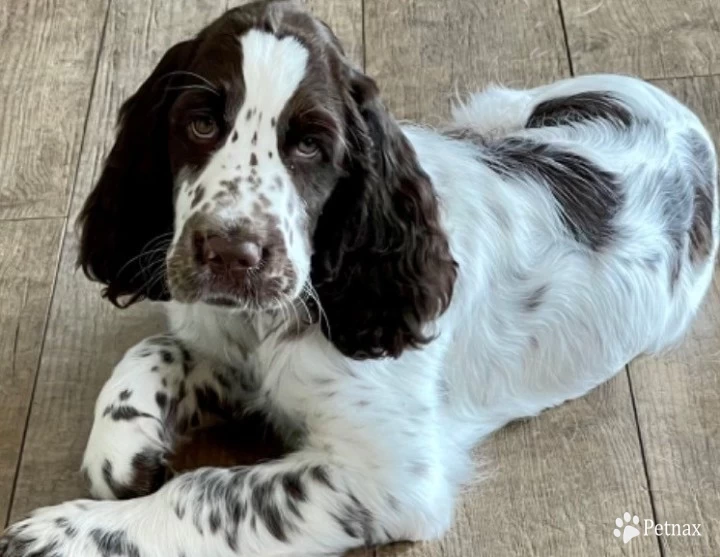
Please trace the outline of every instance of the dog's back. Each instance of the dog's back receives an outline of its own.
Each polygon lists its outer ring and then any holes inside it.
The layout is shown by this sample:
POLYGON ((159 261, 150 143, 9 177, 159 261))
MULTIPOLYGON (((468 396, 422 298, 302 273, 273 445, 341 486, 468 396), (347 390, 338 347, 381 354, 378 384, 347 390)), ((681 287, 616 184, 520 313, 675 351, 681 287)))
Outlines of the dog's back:
POLYGON ((659 351, 682 339, 710 283, 718 238, 717 163, 711 139, 695 115, 677 101, 649 84, 621 76, 588 76, 528 91, 492 89, 456 109, 454 125, 444 132, 442 148, 435 133, 411 128, 408 132, 441 197, 452 247, 461 269, 455 300, 441 325, 451 338, 446 347, 450 415, 465 418, 480 416, 484 430, 581 395, 612 376, 639 353, 659 351))

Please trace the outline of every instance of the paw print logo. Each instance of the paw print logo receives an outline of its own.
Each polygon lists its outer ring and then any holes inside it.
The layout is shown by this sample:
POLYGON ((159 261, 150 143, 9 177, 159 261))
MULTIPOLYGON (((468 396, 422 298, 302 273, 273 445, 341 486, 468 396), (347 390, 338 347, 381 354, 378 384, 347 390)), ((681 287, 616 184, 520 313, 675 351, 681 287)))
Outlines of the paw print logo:
POLYGON ((617 527, 613 531, 614 536, 617 538, 622 538, 623 543, 626 544, 636 537, 640 535, 640 531, 637 526, 639 525, 640 520, 638 516, 636 515, 631 516, 630 512, 625 512, 622 518, 617 518, 615 522, 617 527))

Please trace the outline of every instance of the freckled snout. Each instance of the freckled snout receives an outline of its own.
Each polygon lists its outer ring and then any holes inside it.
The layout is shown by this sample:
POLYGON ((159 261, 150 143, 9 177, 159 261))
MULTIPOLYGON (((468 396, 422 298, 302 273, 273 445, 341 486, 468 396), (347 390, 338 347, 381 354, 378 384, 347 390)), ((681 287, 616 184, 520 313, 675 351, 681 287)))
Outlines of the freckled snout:
POLYGON ((241 218, 229 221, 212 216, 197 213, 186 222, 180 235, 168 258, 167 265, 169 287, 174 298, 180 301, 189 302, 200 300, 225 305, 251 304, 257 307, 271 303, 273 299, 291 294, 296 283, 296 275, 288 258, 287 249, 281 232, 275 219, 269 218, 257 221, 247 218, 241 218))

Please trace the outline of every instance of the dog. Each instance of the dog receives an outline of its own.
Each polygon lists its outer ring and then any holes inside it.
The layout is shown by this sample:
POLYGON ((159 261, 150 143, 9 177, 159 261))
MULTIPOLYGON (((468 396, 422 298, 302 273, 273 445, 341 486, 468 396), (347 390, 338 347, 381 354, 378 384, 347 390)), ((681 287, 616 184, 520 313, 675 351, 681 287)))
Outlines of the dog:
POLYGON ((170 332, 144 340, 125 354, 99 395, 83 466, 94 499, 45 508, 9 528, 0 540, 1 557, 97 557, 337 555, 357 546, 439 538, 450 527, 459 487, 472 476, 471 448, 504 424, 580 396, 612 377, 637 355, 661 351, 682 340, 710 284, 718 245, 717 158, 709 135, 694 113, 654 86, 629 77, 602 75, 579 77, 529 90, 489 89, 458 105, 446 127, 400 126, 386 110, 374 81, 350 63, 330 28, 291 2, 252 3, 229 11, 192 38, 170 48, 151 75, 121 109, 117 137, 98 182, 79 218, 82 239, 78 261, 90 278, 105 284, 104 296, 120 307, 144 299, 166 301, 170 332), (213 420, 244 413, 259 412, 283 436, 288 456, 250 466, 199 469, 168 480, 166 460, 180 436, 213 420))

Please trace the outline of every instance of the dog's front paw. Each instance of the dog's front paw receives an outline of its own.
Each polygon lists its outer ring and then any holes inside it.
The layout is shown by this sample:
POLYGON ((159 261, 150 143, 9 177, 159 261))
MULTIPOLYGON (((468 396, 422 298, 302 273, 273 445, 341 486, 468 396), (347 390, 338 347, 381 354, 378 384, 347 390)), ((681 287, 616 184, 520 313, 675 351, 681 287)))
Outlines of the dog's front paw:
MULTIPOLYGON (((131 557, 139 557, 138 547, 129 540, 124 530, 103 527, 106 518, 113 516, 113 509, 107 507, 107 503, 92 501, 77 501, 52 507, 47 507, 34 512, 30 517, 11 526, 0 537, 0 557, 95 557, 99 555, 119 555, 131 557)), ((119 525, 124 523, 118 519, 119 525)))
POLYGON ((149 339, 130 350, 100 394, 95 411, 95 418, 83 460, 83 468, 92 496, 101 499, 127 499, 147 495, 159 489, 170 477, 166 460, 174 445, 176 434, 171 425, 177 411, 178 399, 169 394, 169 368, 177 367, 175 375, 182 377, 182 362, 180 348, 169 346, 154 346, 158 339, 149 339))

